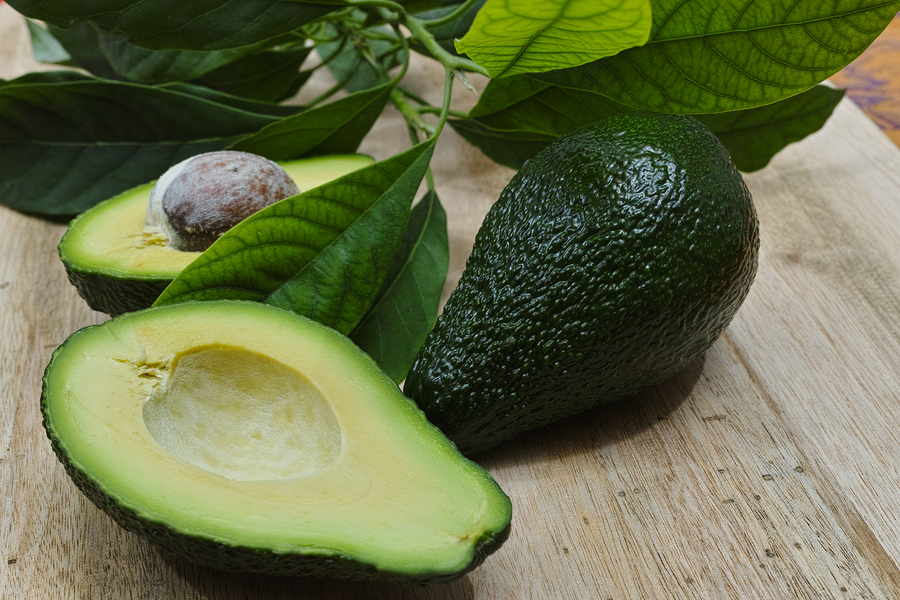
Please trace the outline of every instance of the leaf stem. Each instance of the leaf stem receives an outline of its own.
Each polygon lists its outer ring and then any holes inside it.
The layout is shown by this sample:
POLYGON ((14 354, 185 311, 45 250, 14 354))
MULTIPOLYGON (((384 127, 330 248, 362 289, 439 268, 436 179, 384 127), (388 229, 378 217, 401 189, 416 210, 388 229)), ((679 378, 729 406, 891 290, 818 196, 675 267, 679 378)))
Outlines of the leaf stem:
POLYGON ((404 117, 409 125, 415 130, 423 131, 430 137, 435 134, 435 128, 422 118, 419 110, 408 102, 400 90, 395 86, 391 91, 390 97, 392 102, 404 117))
POLYGON ((444 97, 442 109, 440 113, 438 122, 431 137, 436 138, 439 136, 449 116, 453 81, 455 77, 455 70, 445 66, 445 80, 444 97))
MULTIPOLYGON (((443 107, 438 107, 429 105, 425 105, 417 109, 419 113, 430 114, 439 114, 443 111, 443 107)), ((469 116, 467 112, 450 109, 447 111, 449 116, 460 118, 466 118, 469 116)))
POLYGON ((417 18, 402 13, 403 24, 409 30, 412 37, 421 42, 434 58, 450 71, 465 70, 476 72, 486 76, 490 75, 484 68, 467 58, 452 54, 439 45, 432 34, 427 31, 423 21, 417 18))

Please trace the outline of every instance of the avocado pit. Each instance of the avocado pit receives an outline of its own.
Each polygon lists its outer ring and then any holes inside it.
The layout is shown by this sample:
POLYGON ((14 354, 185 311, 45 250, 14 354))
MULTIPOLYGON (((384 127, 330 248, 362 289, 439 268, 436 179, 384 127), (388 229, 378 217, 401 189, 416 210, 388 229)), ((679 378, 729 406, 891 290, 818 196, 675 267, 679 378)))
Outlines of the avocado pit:
POLYGON ((299 193, 299 188, 279 164, 257 155, 235 151, 216 151, 195 156, 176 164, 163 174, 151 192, 148 204, 146 224, 149 231, 166 239, 168 246, 180 251, 195 252, 206 250, 221 235, 252 214, 280 200, 299 193))

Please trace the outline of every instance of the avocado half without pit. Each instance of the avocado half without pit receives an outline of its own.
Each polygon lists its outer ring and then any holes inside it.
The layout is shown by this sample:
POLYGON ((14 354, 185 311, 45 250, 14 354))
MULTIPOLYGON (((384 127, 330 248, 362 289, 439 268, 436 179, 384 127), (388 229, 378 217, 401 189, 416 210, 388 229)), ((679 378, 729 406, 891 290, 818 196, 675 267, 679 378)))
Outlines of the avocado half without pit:
POLYGON ((172 167, 157 180, 126 191, 87 210, 71 222, 57 249, 70 281, 91 308, 113 316, 151 306, 169 283, 223 233, 251 214, 278 200, 303 192, 373 163, 373 158, 361 155, 334 155, 276 163, 252 154, 230 151, 221 151, 194 156, 172 167))
POLYGON ((274 574, 385 579, 418 585, 449 581, 475 568, 509 536, 511 501, 486 471, 464 457, 371 359, 340 333, 296 314, 264 304, 239 301, 212 301, 163 306, 129 313, 73 333, 55 352, 45 372, 41 404, 45 427, 56 454, 77 486, 98 506, 125 528, 184 558, 218 568, 274 574))

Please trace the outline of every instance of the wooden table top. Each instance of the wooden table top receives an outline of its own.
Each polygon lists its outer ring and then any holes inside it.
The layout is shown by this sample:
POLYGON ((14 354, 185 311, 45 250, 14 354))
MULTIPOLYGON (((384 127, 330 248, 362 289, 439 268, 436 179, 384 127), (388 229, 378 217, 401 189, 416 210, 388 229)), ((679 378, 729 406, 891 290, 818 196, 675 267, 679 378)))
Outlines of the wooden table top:
MULTIPOLYGON (((478 458, 508 493, 515 507, 511 540, 479 569, 452 584, 415 589, 376 583, 269 577, 221 572, 174 559, 121 529, 80 495, 53 456, 39 420, 40 377, 53 349, 77 328, 106 319, 88 309, 67 281, 55 249, 64 227, 0 208, 0 538, 0 598, 9 599, 425 599, 803 599, 900 599, 900 168, 900 151, 889 138, 900 119, 875 117, 899 99, 897 75, 882 58, 865 56, 835 81, 858 86, 852 95, 873 117, 845 98, 824 130, 780 153, 765 170, 745 176, 759 211, 762 243, 759 272, 750 295, 734 322, 703 359, 672 380, 636 397, 526 435, 478 458), (877 99, 867 72, 884 68, 891 100, 877 99)), ((447 291, 459 275, 483 215, 511 175, 448 131, 441 138, 434 163, 435 178, 449 216, 452 259, 447 291)), ((0 78, 11 78, 34 68, 23 23, 8 6, 0 5, 0 78)), ((380 158, 397 150, 398 117, 389 111, 362 149, 380 158)), ((413 74, 426 94, 436 74, 418 65, 413 74)), ((897 21, 884 40, 897 47, 897 21)))

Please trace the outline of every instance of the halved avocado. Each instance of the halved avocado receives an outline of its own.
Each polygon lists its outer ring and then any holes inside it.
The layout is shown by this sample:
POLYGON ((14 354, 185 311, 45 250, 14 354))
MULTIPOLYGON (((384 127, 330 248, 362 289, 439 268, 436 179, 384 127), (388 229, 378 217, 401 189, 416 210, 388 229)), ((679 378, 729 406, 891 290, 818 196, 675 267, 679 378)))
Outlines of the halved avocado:
MULTIPOLYGON (((181 252, 166 245, 164 240, 145 231, 146 208, 155 181, 134 188, 101 203, 83 213, 71 222, 58 247, 59 254, 70 281, 91 308, 113 316, 151 306, 165 288, 201 252, 181 252)), ((373 159, 363 155, 334 155, 279 163, 303 192, 373 163, 373 159)))
POLYGON ((296 314, 261 303, 217 301, 162 306, 131 313, 75 332, 55 351, 43 378, 42 409, 45 427, 56 454, 80 490, 124 527, 183 558, 218 568, 274 574, 386 579, 422 585, 451 580, 476 567, 508 537, 512 504, 487 471, 464 457, 371 359, 340 333, 296 314))

